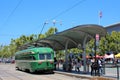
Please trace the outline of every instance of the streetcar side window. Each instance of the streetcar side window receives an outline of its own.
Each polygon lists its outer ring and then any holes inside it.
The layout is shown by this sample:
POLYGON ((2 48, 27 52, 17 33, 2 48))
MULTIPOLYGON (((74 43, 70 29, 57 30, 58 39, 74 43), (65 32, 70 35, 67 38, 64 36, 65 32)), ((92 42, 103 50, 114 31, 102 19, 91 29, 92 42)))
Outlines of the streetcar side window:
POLYGON ((35 61, 35 57, 33 56, 31 56, 33 61, 34 59, 35 61))
POLYGON ((45 59, 45 55, 43 54, 39 54, 39 56, 40 60, 44 60, 45 59))

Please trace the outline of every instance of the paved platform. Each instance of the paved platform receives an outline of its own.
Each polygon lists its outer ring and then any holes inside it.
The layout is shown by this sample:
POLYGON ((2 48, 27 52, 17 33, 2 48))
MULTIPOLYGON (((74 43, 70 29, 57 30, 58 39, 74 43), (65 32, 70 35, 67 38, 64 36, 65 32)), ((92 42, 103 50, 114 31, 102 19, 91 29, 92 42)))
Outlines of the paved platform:
MULTIPOLYGON (((97 77, 95 76, 91 76, 90 72, 91 70, 89 66, 89 72, 85 73, 83 71, 83 65, 80 69, 80 72, 76 72, 74 66, 72 70, 73 71, 67 72, 69 71, 65 71, 62 69, 62 65, 60 66, 58 67, 60 68, 56 68, 58 69, 54 72, 57 73, 71 76, 81 77, 91 79, 89 78, 97 77)), ((105 68, 105 74, 104 74, 99 77, 104 77, 116 80, 118 80, 118 79, 117 75, 118 77, 117 73, 117 68, 113 67, 114 68, 105 68)), ((119 68, 120 70, 120 67, 119 68)), ((119 75, 120 77, 120 74, 119 75)))

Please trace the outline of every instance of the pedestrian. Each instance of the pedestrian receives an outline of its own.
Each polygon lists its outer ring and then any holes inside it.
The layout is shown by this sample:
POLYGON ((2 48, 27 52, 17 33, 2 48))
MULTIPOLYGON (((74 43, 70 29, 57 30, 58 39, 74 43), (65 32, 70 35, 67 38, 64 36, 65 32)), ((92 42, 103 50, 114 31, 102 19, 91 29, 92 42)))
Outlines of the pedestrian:
POLYGON ((94 72, 95 75, 97 71, 97 63, 96 63, 94 58, 92 58, 91 61, 91 74, 92 76, 94 72))
POLYGON ((76 65, 76 71, 79 72, 80 72, 81 63, 80 59, 78 59, 76 65))
POLYGON ((54 59, 54 70, 56 70, 57 60, 55 56, 54 59))
POLYGON ((77 61, 78 63, 77 59, 76 57, 74 61, 75 71, 77 71, 77 61))
POLYGON ((69 68, 68 66, 68 71, 72 71, 72 60, 70 56, 69 57, 68 64, 69 68))
POLYGON ((98 66, 98 72, 99 76, 102 75, 103 70, 102 69, 102 60, 100 59, 97 60, 98 66))

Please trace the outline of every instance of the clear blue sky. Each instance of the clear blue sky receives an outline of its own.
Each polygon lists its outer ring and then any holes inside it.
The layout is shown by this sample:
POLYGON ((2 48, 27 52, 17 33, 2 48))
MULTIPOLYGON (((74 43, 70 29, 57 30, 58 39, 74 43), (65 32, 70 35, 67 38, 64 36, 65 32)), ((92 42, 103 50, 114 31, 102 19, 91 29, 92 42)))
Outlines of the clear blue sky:
POLYGON ((120 22, 120 9, 119 11, 120 5, 120 0, 0 0, 0 46, 1 44, 5 45, 9 44, 11 40, 11 38, 15 39, 20 37, 21 35, 25 35, 27 36, 31 34, 39 34, 43 26, 43 23, 46 21, 49 23, 45 26, 43 32, 42 30, 43 35, 52 25, 53 27, 53 20, 56 20, 56 25, 54 25, 58 28, 59 32, 73 27, 78 25, 85 24, 99 24, 99 11, 102 11, 102 17, 100 21, 100 25, 105 26, 120 22), (59 24, 62 22, 62 25, 59 24))

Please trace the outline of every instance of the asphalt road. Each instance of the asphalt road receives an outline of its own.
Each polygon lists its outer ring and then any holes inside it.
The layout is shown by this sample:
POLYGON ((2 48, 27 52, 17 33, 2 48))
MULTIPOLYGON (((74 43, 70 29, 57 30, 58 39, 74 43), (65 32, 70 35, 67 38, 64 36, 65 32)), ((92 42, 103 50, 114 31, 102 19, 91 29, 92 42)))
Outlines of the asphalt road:
POLYGON ((31 74, 26 72, 19 71, 15 69, 15 64, 4 64, 0 63, 0 80, 90 80, 88 79, 83 79, 72 76, 70 76, 54 73, 55 74, 45 73, 41 73, 43 74, 39 73, 35 74, 31 74))

